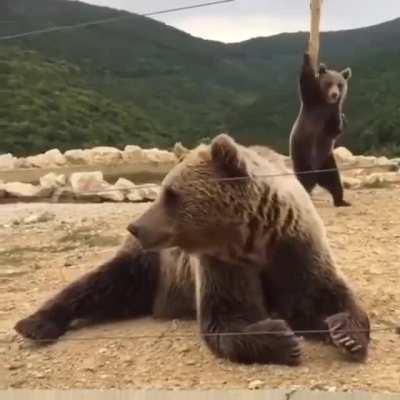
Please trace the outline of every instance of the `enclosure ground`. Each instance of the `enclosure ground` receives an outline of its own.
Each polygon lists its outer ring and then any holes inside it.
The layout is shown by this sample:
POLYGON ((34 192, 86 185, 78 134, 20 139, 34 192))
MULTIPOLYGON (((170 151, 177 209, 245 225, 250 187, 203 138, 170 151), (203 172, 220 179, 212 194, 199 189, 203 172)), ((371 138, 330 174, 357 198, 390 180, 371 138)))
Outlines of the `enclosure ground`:
MULTIPOLYGON (((37 346, 23 340, 11 329, 17 320, 28 315, 46 299, 71 281, 109 257, 124 237, 128 221, 144 210, 149 205, 121 204, 2 204, 0 210, 0 389, 12 388, 35 389, 146 389, 246 389, 250 387, 291 389, 350 390, 400 392, 400 336, 393 332, 373 332, 369 360, 363 365, 346 362, 336 350, 326 345, 306 343, 302 366, 293 368, 272 366, 242 366, 215 359, 199 341, 194 323, 178 321, 163 322, 144 319, 111 323, 77 329, 67 334, 64 339, 50 346, 37 346), (55 214, 55 218, 47 222, 29 224, 19 221, 26 216, 46 209, 55 214), (126 337, 151 334, 152 338, 130 339, 126 337), (193 334, 193 337, 178 337, 182 335, 193 334)), ((369 311, 374 328, 390 327, 400 321, 399 291, 400 281, 400 190, 392 188, 346 192, 346 196, 354 205, 350 208, 334 209, 326 193, 317 193, 315 203, 326 225, 330 241, 339 265, 354 285, 369 311)))

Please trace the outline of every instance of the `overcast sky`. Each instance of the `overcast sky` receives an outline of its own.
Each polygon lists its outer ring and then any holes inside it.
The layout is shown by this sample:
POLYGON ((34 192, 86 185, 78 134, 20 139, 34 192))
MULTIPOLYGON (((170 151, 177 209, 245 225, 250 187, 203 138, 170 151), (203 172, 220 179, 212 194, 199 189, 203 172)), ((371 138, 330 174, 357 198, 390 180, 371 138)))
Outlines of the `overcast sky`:
MULTIPOLYGON (((234 2, 154 17, 155 18, 177 28, 199 37, 227 42, 239 41, 259 36, 267 36, 282 32, 290 32, 309 29, 309 0, 237 0, 234 2)), ((324 0, 324 6, 321 24, 323 30, 333 30, 346 29, 371 25, 400 17, 400 0, 324 0)), ((189 5, 211 1, 209 0, 82 0, 88 3, 107 6, 139 13, 189 5)))

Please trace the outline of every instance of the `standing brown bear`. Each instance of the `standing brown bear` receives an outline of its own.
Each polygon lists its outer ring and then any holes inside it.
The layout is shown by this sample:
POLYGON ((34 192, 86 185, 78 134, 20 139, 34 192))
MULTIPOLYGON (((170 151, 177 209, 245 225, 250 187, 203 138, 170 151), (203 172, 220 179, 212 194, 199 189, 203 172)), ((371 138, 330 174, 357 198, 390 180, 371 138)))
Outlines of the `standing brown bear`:
POLYGON ((151 314, 157 318, 197 318, 200 334, 211 351, 217 356, 243 363, 273 363, 296 365, 301 361, 301 342, 293 330, 326 330, 326 334, 319 337, 327 339, 354 360, 361 361, 367 357, 369 338, 369 318, 343 276, 338 270, 329 246, 324 227, 307 193, 295 177, 291 175, 272 150, 267 159, 238 144, 230 136, 222 134, 216 137, 210 145, 201 145, 189 153, 164 179, 162 193, 145 213, 127 227, 131 235, 113 258, 64 289, 32 315, 16 323, 16 330, 26 337, 36 339, 55 339, 67 331, 71 322, 78 318, 110 318, 151 314))
POLYGON ((327 69, 325 65, 321 64, 318 76, 312 65, 309 54, 305 54, 300 79, 300 88, 301 106, 299 114, 292 129, 289 146, 295 174, 309 194, 317 184, 329 191, 333 198, 334 205, 337 207, 350 206, 351 204, 343 199, 343 189, 333 152, 336 140, 343 133, 345 118, 342 109, 347 96, 348 82, 352 74, 351 69, 347 68, 340 72, 327 69), (328 170, 323 172, 311 172, 318 170, 328 170))

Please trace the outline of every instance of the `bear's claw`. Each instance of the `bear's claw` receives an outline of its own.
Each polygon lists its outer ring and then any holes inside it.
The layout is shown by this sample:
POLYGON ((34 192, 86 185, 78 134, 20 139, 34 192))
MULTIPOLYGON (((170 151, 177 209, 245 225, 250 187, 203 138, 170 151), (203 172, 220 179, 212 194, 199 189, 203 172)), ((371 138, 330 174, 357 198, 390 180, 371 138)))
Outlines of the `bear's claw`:
POLYGON ((348 313, 338 313, 326 319, 329 329, 331 341, 335 346, 347 354, 356 361, 363 361, 367 356, 368 339, 366 333, 361 331, 357 332, 358 325, 348 313))

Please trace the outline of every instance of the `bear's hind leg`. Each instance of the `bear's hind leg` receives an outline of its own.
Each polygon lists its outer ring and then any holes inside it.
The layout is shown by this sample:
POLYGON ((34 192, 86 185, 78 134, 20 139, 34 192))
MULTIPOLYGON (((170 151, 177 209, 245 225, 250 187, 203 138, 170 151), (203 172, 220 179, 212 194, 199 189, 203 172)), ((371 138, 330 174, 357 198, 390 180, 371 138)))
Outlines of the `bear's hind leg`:
POLYGON ((329 192, 332 196, 335 207, 347 207, 352 205, 344 199, 344 194, 339 172, 337 169, 337 165, 333 154, 330 154, 328 158, 322 166, 322 170, 326 169, 330 171, 319 172, 317 179, 318 184, 329 192))
POLYGON ((301 342, 284 320, 274 319, 269 318, 263 303, 263 295, 258 274, 254 271, 246 271, 239 267, 230 265, 210 265, 216 262, 203 259, 198 269, 196 277, 198 318, 202 337, 205 342, 214 355, 236 362, 245 364, 260 363, 281 364, 294 366, 300 364, 301 354, 301 342))
POLYGON ((158 253, 143 253, 129 238, 116 255, 93 271, 86 274, 81 278, 71 283, 52 298, 30 316, 17 322, 14 329, 23 336, 35 340, 54 340, 66 332, 70 323, 77 319, 106 319, 145 315, 151 313, 158 276, 159 266, 158 253))

